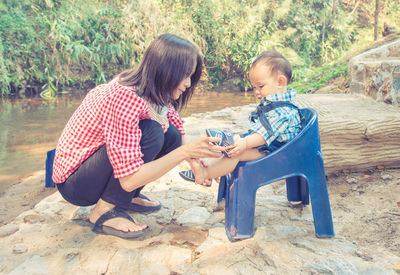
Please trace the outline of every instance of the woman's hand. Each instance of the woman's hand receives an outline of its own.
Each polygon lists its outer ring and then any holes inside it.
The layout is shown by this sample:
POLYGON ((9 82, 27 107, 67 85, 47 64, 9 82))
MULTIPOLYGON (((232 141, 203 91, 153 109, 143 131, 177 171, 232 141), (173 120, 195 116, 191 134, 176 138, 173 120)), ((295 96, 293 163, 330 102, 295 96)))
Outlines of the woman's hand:
POLYGON ((222 154, 221 152, 234 147, 233 145, 226 147, 210 144, 213 142, 219 142, 220 140, 219 138, 211 137, 204 137, 192 141, 186 144, 182 145, 182 149, 183 149, 188 159, 189 158, 198 158, 196 159, 205 158, 217 158, 221 156, 222 154))
POLYGON ((221 151, 225 150, 230 147, 223 147, 211 144, 211 142, 217 142, 221 139, 217 138, 206 137, 200 138, 181 146, 162 157, 144 164, 136 172, 125 177, 121 177, 119 180, 121 185, 124 190, 130 192, 148 183, 157 179, 172 169, 182 161, 189 158, 217 158, 223 155, 221 151))

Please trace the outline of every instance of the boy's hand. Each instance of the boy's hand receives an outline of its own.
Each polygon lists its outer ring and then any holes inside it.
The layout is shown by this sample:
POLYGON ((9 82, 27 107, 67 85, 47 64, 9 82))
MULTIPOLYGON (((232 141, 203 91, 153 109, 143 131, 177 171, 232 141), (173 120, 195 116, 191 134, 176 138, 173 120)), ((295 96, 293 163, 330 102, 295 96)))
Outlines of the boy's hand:
POLYGON ((244 152, 247 148, 246 140, 245 138, 235 137, 235 146, 232 150, 228 152, 229 157, 236 157, 244 152))

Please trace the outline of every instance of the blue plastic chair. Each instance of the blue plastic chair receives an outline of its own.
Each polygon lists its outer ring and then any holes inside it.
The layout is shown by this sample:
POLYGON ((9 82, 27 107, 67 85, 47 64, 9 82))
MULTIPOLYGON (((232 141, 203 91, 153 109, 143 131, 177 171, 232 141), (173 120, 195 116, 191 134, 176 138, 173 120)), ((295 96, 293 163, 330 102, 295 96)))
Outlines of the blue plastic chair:
POLYGON ((225 227, 228 238, 232 241, 253 237, 255 231, 254 226, 255 204, 257 188, 286 178, 287 196, 289 201, 301 201, 304 205, 309 204, 309 196, 311 197, 312 209, 316 236, 320 238, 334 237, 334 232, 331 211, 328 194, 323 159, 320 147, 320 140, 317 113, 314 109, 306 108, 300 110, 307 123, 302 130, 294 139, 273 152, 257 160, 246 162, 240 162, 230 176, 221 177, 218 194, 218 202, 225 198, 225 227))
POLYGON ((56 187, 55 186, 55 184, 52 179, 53 169, 53 165, 55 154, 55 149, 53 149, 47 152, 47 156, 45 164, 45 187, 50 188, 56 187))

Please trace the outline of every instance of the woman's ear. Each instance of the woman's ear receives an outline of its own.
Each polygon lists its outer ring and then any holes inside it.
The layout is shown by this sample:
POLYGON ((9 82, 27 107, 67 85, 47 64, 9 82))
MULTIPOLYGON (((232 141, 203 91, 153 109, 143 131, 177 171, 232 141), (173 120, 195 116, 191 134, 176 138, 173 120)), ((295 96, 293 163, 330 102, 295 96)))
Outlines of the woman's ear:
POLYGON ((286 77, 282 74, 279 74, 278 77, 278 84, 280 87, 284 87, 287 86, 288 83, 286 82, 288 82, 286 77))

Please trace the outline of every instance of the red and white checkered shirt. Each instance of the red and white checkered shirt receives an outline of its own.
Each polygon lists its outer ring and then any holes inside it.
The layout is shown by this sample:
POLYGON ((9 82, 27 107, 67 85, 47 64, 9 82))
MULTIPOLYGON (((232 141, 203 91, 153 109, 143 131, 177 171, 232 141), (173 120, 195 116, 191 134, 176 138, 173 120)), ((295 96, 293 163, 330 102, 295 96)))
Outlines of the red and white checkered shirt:
MULTIPOLYGON (((53 169, 53 181, 57 183, 62 183, 76 170, 79 165, 104 144, 107 144, 107 153, 114 171, 114 176, 117 178, 125 177, 137 171, 143 164, 141 149, 139 144, 142 134, 138 125, 140 120, 145 119, 151 119, 146 101, 137 95, 133 87, 124 86, 114 80, 109 83, 98 86, 88 93, 81 104, 74 113, 68 122, 63 131, 57 145, 53 169)), ((173 124, 184 136, 183 121, 171 104, 167 115, 169 123, 173 124)), ((162 126, 164 130, 170 126, 165 124, 162 126)))

